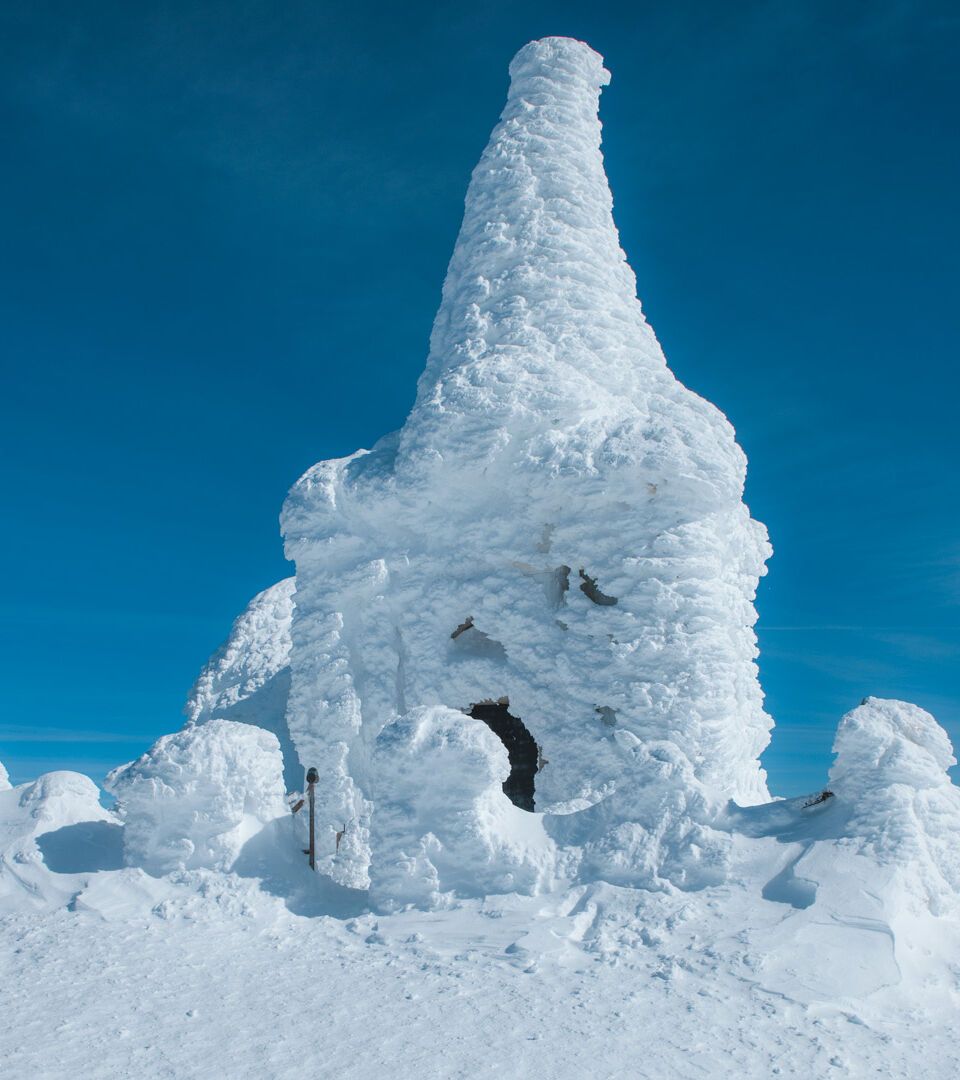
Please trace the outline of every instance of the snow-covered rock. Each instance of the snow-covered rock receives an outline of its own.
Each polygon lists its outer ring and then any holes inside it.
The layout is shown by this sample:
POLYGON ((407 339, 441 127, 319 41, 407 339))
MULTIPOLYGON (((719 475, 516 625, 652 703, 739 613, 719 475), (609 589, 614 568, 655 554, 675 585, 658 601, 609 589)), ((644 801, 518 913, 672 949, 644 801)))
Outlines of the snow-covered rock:
POLYGON ((190 724, 202 724, 216 718, 251 724, 276 734, 284 757, 285 784, 290 791, 302 787, 303 774, 287 729, 286 716, 290 682, 289 660, 290 648, 290 628, 294 604, 295 579, 291 576, 256 595, 234 622, 227 639, 205 665, 189 695, 184 711, 190 724))
POLYGON ((289 493, 282 519, 287 555, 296 561, 297 591, 292 630, 289 730, 303 765, 319 768, 323 819, 352 823, 337 853, 328 843, 320 867, 346 886, 366 885, 376 813, 369 753, 384 725, 430 705, 469 713, 478 702, 504 700, 539 748, 534 800, 548 830, 583 854, 581 873, 637 883, 690 885, 722 875, 724 843, 710 832, 710 816, 730 797, 747 804, 768 798, 759 759, 770 729, 757 679, 754 594, 771 549, 742 501, 746 461, 723 414, 675 380, 637 299, 635 279, 619 243, 600 149, 599 92, 609 79, 599 56, 580 41, 551 37, 524 47, 513 61, 507 104, 471 181, 415 405, 403 428, 367 451, 313 466, 289 493))
POLYGON ((140 866, 152 874, 164 874, 174 870, 206 868, 229 871, 245 843, 270 822, 286 814, 280 749, 275 735, 250 725, 219 718, 160 738, 146 755, 108 774, 106 786, 118 799, 118 810, 124 822, 124 852, 127 865, 140 866))
POLYGON ((441 706, 418 708, 387 725, 376 740, 370 773, 371 792, 376 808, 371 827, 371 900, 386 911, 410 904, 429 908, 444 906, 456 896, 517 892, 534 893, 550 883, 555 862, 555 847, 544 831, 541 817, 516 808, 501 787, 511 772, 506 748, 483 721, 441 706))

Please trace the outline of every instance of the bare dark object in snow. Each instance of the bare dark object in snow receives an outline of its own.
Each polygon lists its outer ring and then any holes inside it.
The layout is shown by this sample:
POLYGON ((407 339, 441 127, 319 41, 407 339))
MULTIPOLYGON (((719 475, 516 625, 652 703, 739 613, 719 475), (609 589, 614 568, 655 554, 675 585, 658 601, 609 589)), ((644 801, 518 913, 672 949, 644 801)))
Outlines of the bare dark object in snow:
POLYGON ((535 740, 521 720, 508 712, 508 699, 502 698, 497 702, 488 701, 472 705, 469 713, 471 717, 482 720, 497 736, 507 749, 511 771, 509 776, 502 784, 504 793, 518 808, 534 813, 535 774, 545 761, 535 740))
POLYGON ((555 607, 560 608, 565 602, 565 595, 569 589, 569 577, 571 570, 569 566, 562 564, 550 573, 548 593, 555 607))
POLYGON ((594 711, 599 715, 604 726, 611 727, 616 726, 617 720, 617 710, 607 706, 597 706, 594 711))
POLYGON ((806 808, 821 804, 834 797, 834 793, 829 790, 824 790, 804 803, 802 808, 806 808))
POLYGON ((579 575, 582 580, 580 587, 581 591, 594 603, 601 606, 611 606, 618 604, 618 598, 604 594, 597 586, 597 579, 586 574, 585 569, 580 567, 579 575))
POLYGON ((477 628, 471 615, 450 634, 451 639, 457 642, 455 655, 462 659, 469 658, 502 661, 507 660, 507 654, 503 644, 477 628))

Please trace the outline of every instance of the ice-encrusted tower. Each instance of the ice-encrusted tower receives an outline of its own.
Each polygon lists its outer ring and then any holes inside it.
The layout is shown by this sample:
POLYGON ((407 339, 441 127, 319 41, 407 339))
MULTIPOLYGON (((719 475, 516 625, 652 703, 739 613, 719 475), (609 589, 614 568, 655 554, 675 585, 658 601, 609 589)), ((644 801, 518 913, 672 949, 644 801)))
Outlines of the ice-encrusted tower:
MULTIPOLYGON (((287 553, 297 563, 288 725, 301 762, 320 769, 320 818, 331 829, 321 867, 346 885, 416 875, 443 891, 444 879, 463 884, 463 861, 494 859, 535 805, 537 828, 585 874, 626 882, 705 883, 722 875, 723 842, 710 828, 711 815, 728 797, 751 803, 767 797, 758 757, 770 730, 757 678, 753 598, 770 546, 742 500, 746 461, 723 414, 675 380, 636 297, 636 282, 619 243, 600 148, 599 93, 610 78, 597 53, 571 38, 548 38, 526 45, 513 60, 507 104, 473 176, 415 404, 403 428, 367 451, 312 467, 291 490, 282 517, 287 553), (448 813, 481 848, 461 858, 430 823, 448 813), (445 795, 425 816, 412 803, 433 785, 445 795), (406 779, 399 812, 395 764, 401 755, 406 779), (378 879, 378 859, 394 868, 378 879), (347 826, 336 852, 334 834, 347 826)), ((511 851, 506 862, 520 865, 530 853, 511 851)), ((531 888, 538 874, 520 873, 515 880, 531 888)))

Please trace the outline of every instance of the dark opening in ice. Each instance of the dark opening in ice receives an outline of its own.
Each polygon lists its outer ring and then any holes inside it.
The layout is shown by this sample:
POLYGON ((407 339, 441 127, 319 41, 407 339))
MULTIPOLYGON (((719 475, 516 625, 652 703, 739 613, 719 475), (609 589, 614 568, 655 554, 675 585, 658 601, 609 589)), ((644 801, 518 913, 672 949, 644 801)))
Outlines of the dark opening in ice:
POLYGON ((519 809, 534 812, 535 777, 541 760, 537 743, 521 720, 508 712, 508 700, 502 699, 496 702, 488 701, 472 705, 469 712, 470 717, 482 720, 498 737, 507 749, 511 771, 502 786, 505 794, 519 809))

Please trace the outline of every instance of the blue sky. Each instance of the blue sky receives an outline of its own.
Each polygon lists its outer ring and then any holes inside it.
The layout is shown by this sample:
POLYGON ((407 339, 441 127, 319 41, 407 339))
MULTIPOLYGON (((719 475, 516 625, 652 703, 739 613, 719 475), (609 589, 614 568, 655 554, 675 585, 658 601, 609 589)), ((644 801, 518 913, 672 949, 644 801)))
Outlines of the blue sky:
POLYGON ((5 371, 0 420, 3 495, 0 756, 16 781, 53 768, 79 768, 97 777, 179 726, 182 701, 197 671, 251 595, 286 574, 276 518, 287 487, 314 461, 365 446, 400 424, 412 401, 470 173, 504 102, 509 57, 528 39, 554 33, 583 38, 604 54, 615 78, 603 96, 604 146, 620 231, 648 314, 679 378, 727 412, 750 459, 747 502, 769 528, 776 553, 759 595, 762 680, 777 728, 765 760, 776 793, 799 793, 823 784, 836 720, 866 694, 907 698, 929 708, 960 743, 960 436, 957 425, 960 252, 957 55, 960 19, 954 3, 701 2, 412 4, 23 2, 8 0, 0 10, 0 106, 7 156, 0 182, 5 221, 0 288, 0 346, 5 371))

